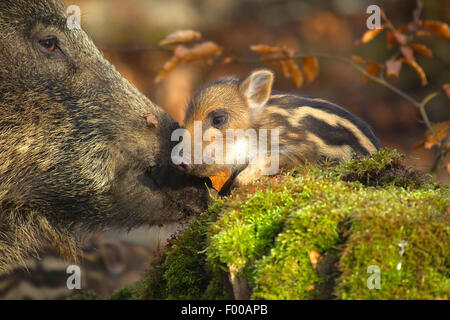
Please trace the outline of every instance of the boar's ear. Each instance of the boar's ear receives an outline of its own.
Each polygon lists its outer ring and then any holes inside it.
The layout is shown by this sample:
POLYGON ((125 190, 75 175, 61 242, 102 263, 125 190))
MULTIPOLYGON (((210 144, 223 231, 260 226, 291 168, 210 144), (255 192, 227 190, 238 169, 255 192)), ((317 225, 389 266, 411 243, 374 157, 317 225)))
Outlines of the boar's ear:
POLYGON ((272 87, 274 76, 272 72, 268 70, 259 70, 254 72, 244 80, 241 84, 239 88, 241 92, 247 101, 250 109, 255 109, 264 106, 268 100, 271 94, 272 87))

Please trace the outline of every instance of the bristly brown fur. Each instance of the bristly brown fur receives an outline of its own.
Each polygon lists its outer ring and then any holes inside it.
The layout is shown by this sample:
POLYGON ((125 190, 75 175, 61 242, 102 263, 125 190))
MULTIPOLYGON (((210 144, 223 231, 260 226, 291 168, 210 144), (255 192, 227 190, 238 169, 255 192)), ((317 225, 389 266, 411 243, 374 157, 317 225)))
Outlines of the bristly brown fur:
POLYGON ((142 224, 160 224, 181 219, 204 208, 207 194, 202 182, 186 178, 170 169, 170 132, 177 126, 161 109, 154 105, 112 67, 82 30, 68 30, 64 6, 57 0, 1 0, 0 5, 0 270, 7 270, 11 264, 23 263, 24 257, 36 255, 44 242, 52 242, 66 258, 73 260, 77 253, 73 229, 94 230, 110 227, 130 228, 142 224), (49 52, 40 47, 39 41, 57 38, 58 50, 49 52), (149 128, 141 114, 145 113, 152 113, 158 122, 158 128, 149 128))

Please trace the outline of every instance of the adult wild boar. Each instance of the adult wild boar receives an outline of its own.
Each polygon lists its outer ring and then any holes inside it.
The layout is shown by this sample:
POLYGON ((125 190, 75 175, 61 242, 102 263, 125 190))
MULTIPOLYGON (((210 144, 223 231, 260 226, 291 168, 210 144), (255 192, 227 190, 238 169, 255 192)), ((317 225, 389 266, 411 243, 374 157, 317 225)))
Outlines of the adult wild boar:
POLYGON ((162 224, 178 220, 203 208, 207 198, 202 181, 194 181, 178 174, 170 166, 170 134, 176 125, 162 110, 153 104, 119 74, 97 49, 83 30, 69 30, 64 6, 58 0, 0 0, 0 270, 6 270, 12 263, 22 263, 25 257, 36 254, 45 241, 55 244, 63 256, 75 259, 77 249, 73 231, 102 229, 108 227, 130 228, 143 224, 162 224), (159 124, 155 127, 147 126, 143 113, 153 113, 159 124))

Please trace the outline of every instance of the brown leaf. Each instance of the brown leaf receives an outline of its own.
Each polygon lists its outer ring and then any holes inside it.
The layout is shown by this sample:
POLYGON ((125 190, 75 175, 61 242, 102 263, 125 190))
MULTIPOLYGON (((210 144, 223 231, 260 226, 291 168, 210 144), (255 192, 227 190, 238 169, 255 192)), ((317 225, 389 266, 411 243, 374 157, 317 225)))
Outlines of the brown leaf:
POLYGON ((254 45, 250 46, 250 50, 261 53, 274 53, 281 52, 282 49, 280 47, 276 47, 263 44, 257 44, 259 45, 254 45))
POLYGON ((450 38, 450 29, 447 23, 431 20, 426 20, 423 22, 424 28, 425 26, 428 30, 444 39, 449 40, 450 38))
POLYGON ((400 47, 400 50, 403 56, 408 60, 412 62, 415 61, 414 52, 413 54, 413 49, 411 47, 404 45, 400 47))
POLYGON ((386 33, 387 48, 390 49, 391 49, 398 43, 394 34, 394 32, 390 31, 386 33))
POLYGON ((173 56, 172 58, 165 63, 163 67, 158 74, 154 81, 157 85, 159 83, 170 74, 171 71, 175 69, 178 64, 179 64, 180 60, 178 57, 173 56))
POLYGON ((177 44, 195 41, 195 40, 199 40, 201 38, 201 34, 199 32, 191 30, 179 30, 170 34, 163 39, 159 44, 161 46, 177 44))
POLYGON ((307 81, 311 82, 317 77, 318 73, 319 66, 318 59, 315 57, 306 57, 302 59, 302 65, 303 71, 307 81))
POLYGON ((416 32, 416 36, 419 37, 427 37, 431 36, 431 33, 429 31, 425 30, 417 30, 416 32))
POLYGON ((432 125, 432 127, 435 132, 434 136, 427 130, 425 133, 425 141, 424 146, 426 149, 430 149, 435 146, 440 146, 443 139, 446 137, 447 133, 450 129, 450 120, 445 122, 439 123, 432 125))
POLYGON ((379 28, 368 30, 364 33, 360 41, 361 42, 357 42, 357 45, 361 43, 363 44, 367 43, 371 41, 379 34, 384 30, 384 26, 382 26, 379 28))
POLYGON ((228 64, 229 64, 234 61, 235 58, 233 57, 229 57, 231 56, 224 58, 223 62, 222 63, 223 65, 228 64))
POLYGON ((359 64, 362 64, 366 62, 367 61, 363 58, 359 56, 353 55, 352 58, 353 61, 359 64))
POLYGON ((413 31, 415 27, 414 25, 415 24, 411 22, 407 24, 399 27, 397 30, 398 32, 403 34, 404 33, 407 31, 413 31))
POLYGON ((429 48, 422 44, 418 43, 411 43, 409 46, 415 51, 430 58, 432 58, 432 52, 429 48))
POLYGON ((389 76, 394 76, 398 78, 401 69, 402 63, 400 60, 395 61, 393 60, 387 60, 385 63, 386 70, 386 74, 389 76))
POLYGON ((446 94, 449 99, 450 99, 450 83, 448 83, 443 85, 442 86, 442 87, 446 94))
MULTIPOLYGON (((365 69, 367 73, 368 73, 374 76, 377 76, 380 68, 380 65, 377 63, 369 63, 365 69)), ((371 81, 369 77, 364 76, 363 78, 364 82, 368 83, 371 81)))
POLYGON ((290 74, 293 80, 297 87, 301 87, 303 83, 304 79, 303 80, 303 75, 297 63, 293 60, 289 59, 290 60, 286 60, 286 63, 290 74))
POLYGON ((214 56, 218 56, 222 54, 223 49, 218 45, 214 42, 210 41, 206 41, 195 45, 189 48, 183 45, 177 46, 174 51, 174 56, 185 62, 202 59, 206 60, 214 56))
POLYGON ((320 262, 321 258, 321 256, 319 252, 315 251, 311 251, 309 254, 309 258, 312 265, 314 269, 316 269, 319 262, 320 262))
POLYGON ((280 61, 276 61, 278 66, 279 66, 282 72, 284 77, 289 78, 291 77, 287 63, 283 60, 278 60, 280 61))
POLYGON ((407 40, 407 37, 403 34, 399 32, 394 32, 394 37, 397 42, 401 45, 402 45, 406 44, 407 40))
POLYGON ((146 119, 147 125, 150 127, 155 127, 155 129, 158 125, 158 122, 157 117, 150 113, 144 113, 142 116, 146 119))
POLYGON ((420 77, 422 86, 426 86, 428 82, 427 81, 426 75, 424 71, 420 65, 418 65, 416 61, 411 61, 407 59, 403 58, 399 59, 399 60, 407 64, 413 68, 419 76, 420 77))
MULTIPOLYGON (((446 169, 448 174, 450 175, 450 163, 446 163, 446 169)), ((448 212, 450 212, 450 205, 447 209, 448 212)))
POLYGON ((212 187, 217 191, 220 192, 223 187, 231 177, 231 171, 226 169, 216 173, 215 175, 209 177, 212 183, 212 187))

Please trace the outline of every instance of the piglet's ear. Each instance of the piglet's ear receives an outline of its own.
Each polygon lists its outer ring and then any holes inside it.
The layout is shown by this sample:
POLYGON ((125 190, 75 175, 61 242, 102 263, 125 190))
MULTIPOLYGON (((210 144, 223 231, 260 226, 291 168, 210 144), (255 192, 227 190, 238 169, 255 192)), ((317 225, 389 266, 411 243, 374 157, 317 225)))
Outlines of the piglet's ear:
POLYGON ((240 90, 243 95, 247 101, 248 105, 250 109, 255 109, 264 106, 269 99, 271 93, 274 76, 272 72, 268 70, 259 70, 254 72, 244 80, 240 86, 240 90))

